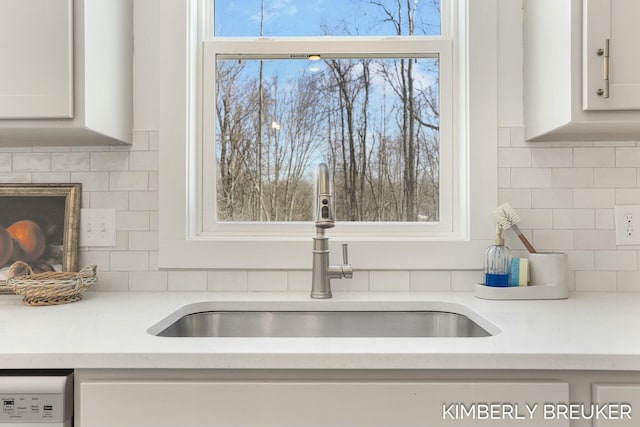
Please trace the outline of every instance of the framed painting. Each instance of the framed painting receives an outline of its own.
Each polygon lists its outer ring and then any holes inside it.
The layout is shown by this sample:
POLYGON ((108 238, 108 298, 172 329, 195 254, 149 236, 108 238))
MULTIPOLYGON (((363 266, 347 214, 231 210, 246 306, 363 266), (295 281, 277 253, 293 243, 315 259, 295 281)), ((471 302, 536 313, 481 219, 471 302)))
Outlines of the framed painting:
POLYGON ((77 271, 78 257, 79 225, 81 184, 0 184, 0 293, 13 293, 6 285, 8 270, 13 263, 19 260, 28 263, 35 273, 50 271, 77 271))

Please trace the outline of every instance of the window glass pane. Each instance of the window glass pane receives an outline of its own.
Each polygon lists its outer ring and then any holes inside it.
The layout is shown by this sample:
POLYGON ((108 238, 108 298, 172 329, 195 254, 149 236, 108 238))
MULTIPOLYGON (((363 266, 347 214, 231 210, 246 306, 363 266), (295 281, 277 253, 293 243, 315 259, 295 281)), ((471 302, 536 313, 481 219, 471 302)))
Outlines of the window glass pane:
POLYGON ((327 162, 333 174, 336 218, 342 221, 439 221, 439 64, 437 58, 367 59, 280 60, 253 60, 221 59, 217 60, 216 93, 217 216, 219 221, 313 221, 313 189, 317 162, 327 162))
POLYGON ((354 35, 368 36, 421 35, 441 35, 441 27, 440 0, 258 0, 215 0, 215 36, 314 36, 331 35, 335 36, 354 35))

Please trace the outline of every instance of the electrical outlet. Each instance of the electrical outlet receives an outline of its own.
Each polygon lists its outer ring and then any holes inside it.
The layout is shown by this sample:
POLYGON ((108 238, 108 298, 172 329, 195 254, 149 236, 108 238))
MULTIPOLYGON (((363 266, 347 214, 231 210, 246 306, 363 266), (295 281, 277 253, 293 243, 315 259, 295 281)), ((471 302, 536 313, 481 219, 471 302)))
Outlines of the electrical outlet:
POLYGON ((83 247, 110 247, 116 245, 116 213, 115 209, 92 209, 82 208, 80 218, 80 240, 79 245, 83 247))
POLYGON ((640 205, 619 205, 614 207, 615 217, 616 245, 640 245, 640 205))

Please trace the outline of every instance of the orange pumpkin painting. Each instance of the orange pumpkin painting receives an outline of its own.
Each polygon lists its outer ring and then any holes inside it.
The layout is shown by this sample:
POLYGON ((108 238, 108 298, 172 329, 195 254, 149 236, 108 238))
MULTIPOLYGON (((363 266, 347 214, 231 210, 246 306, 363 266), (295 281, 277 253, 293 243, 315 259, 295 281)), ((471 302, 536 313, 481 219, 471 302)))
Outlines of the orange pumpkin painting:
POLYGON ((42 230, 38 224, 29 220, 23 220, 15 223, 8 227, 7 230, 14 242, 13 247, 13 254, 12 259, 18 261, 23 261, 28 263, 36 261, 44 254, 46 246, 46 239, 42 230))
POLYGON ((8 269, 16 261, 27 262, 36 273, 47 271, 62 271, 62 265, 64 246, 63 240, 64 236, 66 207, 64 197, 50 196, 12 196, 8 197, 0 197, 0 283, 7 278, 8 269))

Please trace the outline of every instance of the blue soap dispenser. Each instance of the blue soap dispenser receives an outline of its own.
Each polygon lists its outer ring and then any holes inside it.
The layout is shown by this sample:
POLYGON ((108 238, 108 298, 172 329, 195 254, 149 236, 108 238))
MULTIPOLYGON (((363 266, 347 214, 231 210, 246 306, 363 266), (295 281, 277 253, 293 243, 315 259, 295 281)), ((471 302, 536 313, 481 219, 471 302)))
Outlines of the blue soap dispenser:
POLYGON ((511 260, 510 249, 504 245, 504 239, 502 235, 502 225, 497 225, 495 244, 488 247, 485 252, 485 283, 487 286, 498 287, 509 287, 509 272, 511 260))

